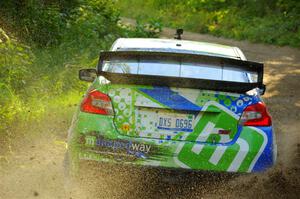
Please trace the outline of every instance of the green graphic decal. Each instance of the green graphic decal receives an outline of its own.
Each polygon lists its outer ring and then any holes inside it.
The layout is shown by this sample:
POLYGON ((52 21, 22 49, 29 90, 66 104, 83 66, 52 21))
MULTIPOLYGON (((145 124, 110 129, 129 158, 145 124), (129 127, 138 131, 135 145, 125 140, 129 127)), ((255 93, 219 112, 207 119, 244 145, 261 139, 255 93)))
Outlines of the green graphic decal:
MULTIPOLYGON (((244 127, 239 137, 233 145, 221 145, 205 144, 195 143, 197 144, 186 143, 179 145, 177 149, 178 157, 175 157, 175 162, 181 167, 197 169, 205 169, 229 171, 251 171, 252 163, 256 157, 265 147, 267 140, 266 136, 257 129, 256 128, 244 127)), ((236 123, 238 118, 229 112, 223 110, 220 114, 222 119, 214 123, 215 120, 207 119, 207 117, 200 116, 199 122, 201 125, 196 132, 190 135, 196 140, 202 142, 209 141, 210 136, 214 128, 229 128, 228 123, 236 123), (236 120, 235 122, 231 120, 236 120)), ((221 106, 214 102, 210 102, 206 105, 208 110, 210 106, 222 108, 221 106)))
POLYGON ((207 102, 211 101, 215 101, 217 102, 220 100, 215 96, 215 92, 204 91, 200 91, 200 92, 196 100, 196 104, 200 106, 204 106, 207 102))
POLYGON ((216 103, 217 105, 207 105, 212 103, 210 102, 202 108, 203 109, 197 117, 195 121, 195 125, 193 133, 187 136, 186 140, 193 141, 201 142, 218 143, 226 143, 232 140, 237 131, 238 122, 238 118, 234 117, 234 115, 228 114, 229 111, 216 103), (229 134, 225 135, 219 134, 219 130, 228 130, 229 134))

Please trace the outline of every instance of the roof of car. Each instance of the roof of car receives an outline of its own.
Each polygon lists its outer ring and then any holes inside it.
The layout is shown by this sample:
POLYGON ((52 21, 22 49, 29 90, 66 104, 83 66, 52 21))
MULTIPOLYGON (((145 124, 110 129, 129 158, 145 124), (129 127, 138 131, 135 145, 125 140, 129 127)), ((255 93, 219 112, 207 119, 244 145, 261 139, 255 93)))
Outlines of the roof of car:
POLYGON ((227 57, 236 59, 240 59, 239 50, 235 47, 217 44, 212 43, 200 42, 190 41, 186 40, 166 39, 157 39, 135 38, 120 38, 112 45, 111 51, 146 51, 165 52, 188 53, 194 54, 211 55, 216 56, 227 57))

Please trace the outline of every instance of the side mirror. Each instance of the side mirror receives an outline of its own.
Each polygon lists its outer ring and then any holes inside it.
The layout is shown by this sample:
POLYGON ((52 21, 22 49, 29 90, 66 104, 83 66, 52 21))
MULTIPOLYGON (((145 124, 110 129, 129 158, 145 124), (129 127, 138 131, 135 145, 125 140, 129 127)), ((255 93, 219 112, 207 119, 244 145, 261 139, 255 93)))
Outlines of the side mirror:
POLYGON ((266 86, 267 85, 263 84, 261 89, 260 87, 259 90, 260 95, 264 95, 266 90, 266 86))
POLYGON ((97 72, 96 69, 82 69, 80 70, 79 71, 79 79, 83 81, 92 82, 94 81, 97 76, 97 72))

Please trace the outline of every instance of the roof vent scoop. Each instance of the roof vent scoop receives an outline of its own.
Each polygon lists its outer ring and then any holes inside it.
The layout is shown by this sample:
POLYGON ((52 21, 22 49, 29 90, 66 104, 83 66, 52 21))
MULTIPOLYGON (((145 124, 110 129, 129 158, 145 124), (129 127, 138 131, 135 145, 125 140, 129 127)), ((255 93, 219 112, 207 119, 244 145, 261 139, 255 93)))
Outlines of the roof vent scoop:
POLYGON ((183 34, 183 29, 177 29, 176 32, 174 39, 181 40, 182 39, 181 35, 183 34))

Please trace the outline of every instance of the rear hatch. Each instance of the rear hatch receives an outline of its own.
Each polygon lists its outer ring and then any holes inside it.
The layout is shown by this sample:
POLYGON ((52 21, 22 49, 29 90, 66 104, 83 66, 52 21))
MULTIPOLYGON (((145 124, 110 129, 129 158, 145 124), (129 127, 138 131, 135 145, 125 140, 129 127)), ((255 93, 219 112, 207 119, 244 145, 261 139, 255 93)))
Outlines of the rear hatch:
MULTIPOLYGON (((253 70, 249 70, 222 62, 222 66, 218 65, 219 58, 213 58, 201 57, 201 62, 189 59, 185 60, 176 58, 165 57, 161 55, 159 57, 147 54, 145 58, 136 52, 127 54, 119 52, 115 54, 110 52, 108 56, 100 59, 101 70, 101 74, 111 82, 108 85, 108 94, 112 101, 115 116, 114 119, 115 126, 120 134, 129 136, 145 138, 150 138, 162 140, 171 140, 214 143, 226 143, 232 141, 238 133, 239 129, 239 118, 242 112, 247 105, 252 104, 255 99, 251 96, 246 95, 245 91, 257 87, 258 81, 252 82, 251 78, 256 79, 261 75, 253 70)), ((225 58, 221 58, 223 62, 225 58)))
POLYGON ((177 140, 194 141, 216 143, 225 143, 229 142, 234 138, 238 131, 238 125, 239 115, 247 105, 252 103, 252 97, 244 95, 238 94, 195 89, 159 87, 124 85, 118 85, 110 84, 108 94, 112 100, 115 116, 114 120, 116 128, 120 134, 137 137, 152 138, 166 140, 177 140))

